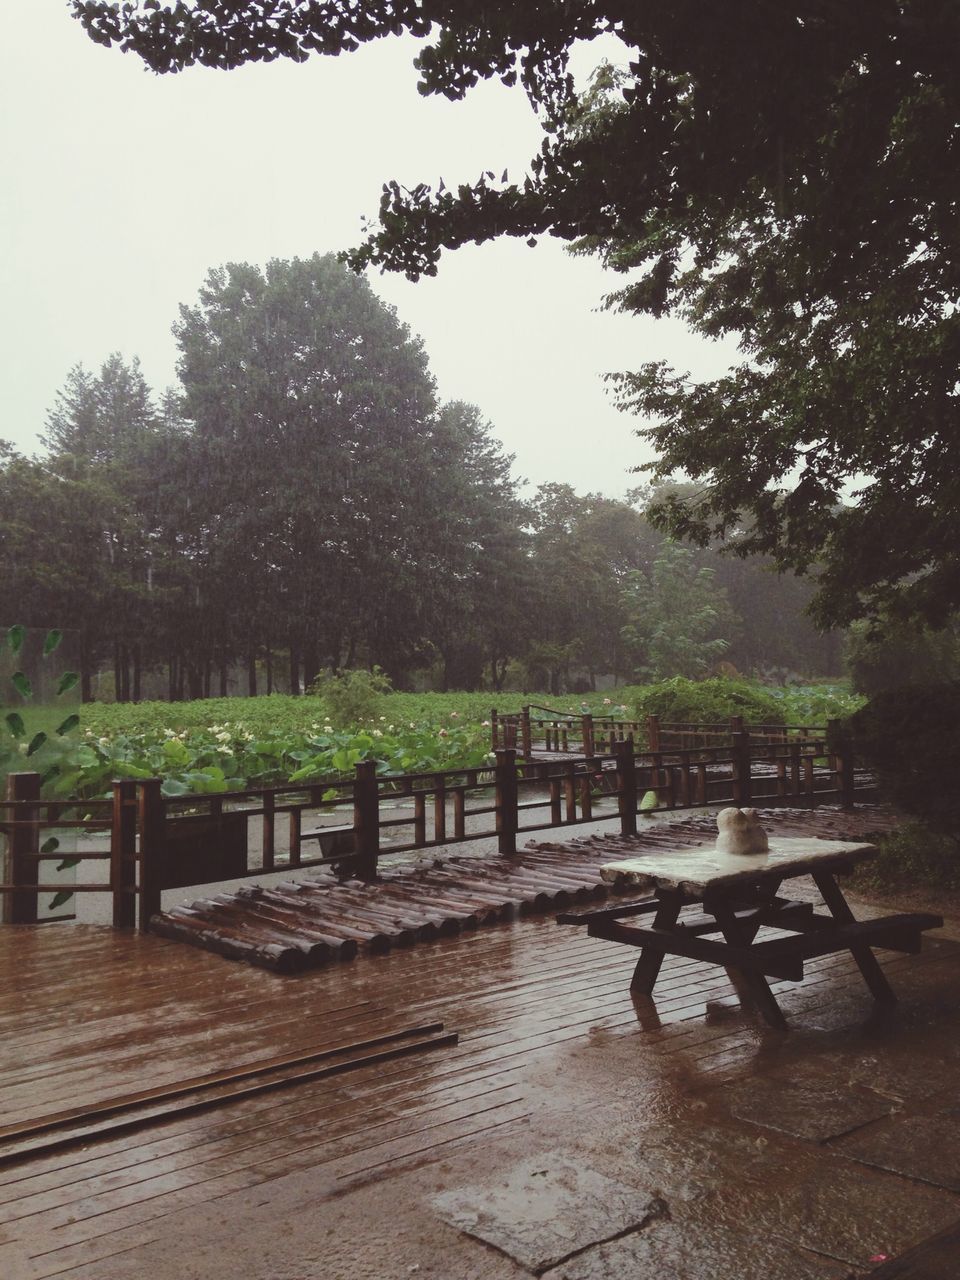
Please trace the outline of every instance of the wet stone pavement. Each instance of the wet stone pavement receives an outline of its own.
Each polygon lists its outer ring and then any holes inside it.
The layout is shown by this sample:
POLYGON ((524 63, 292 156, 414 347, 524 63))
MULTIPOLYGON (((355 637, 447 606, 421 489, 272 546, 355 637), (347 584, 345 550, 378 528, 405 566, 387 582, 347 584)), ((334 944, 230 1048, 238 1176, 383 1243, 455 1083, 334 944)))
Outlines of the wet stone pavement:
POLYGON ((877 952, 900 1001, 892 1010, 876 1009, 849 955, 810 962, 803 984, 774 984, 790 1030, 773 1031, 740 1004, 723 970, 668 958, 653 998, 630 999, 632 953, 539 918, 284 980, 153 937, 118 940, 108 931, 80 927, 72 962, 47 931, 0 937, 5 965, 18 960, 21 980, 0 997, 0 1070, 9 1119, 39 1118, 60 1104, 115 1097, 151 1079, 179 1080, 223 1065, 436 1019, 461 1033, 456 1047, 147 1125, 135 1132, 0 1166, 0 1276, 7 1280, 62 1276, 86 1280, 402 1280, 410 1276, 442 1280, 647 1280, 832 1280, 869 1275, 881 1262, 960 1220, 960 951, 950 932, 928 935, 919 957, 877 952))

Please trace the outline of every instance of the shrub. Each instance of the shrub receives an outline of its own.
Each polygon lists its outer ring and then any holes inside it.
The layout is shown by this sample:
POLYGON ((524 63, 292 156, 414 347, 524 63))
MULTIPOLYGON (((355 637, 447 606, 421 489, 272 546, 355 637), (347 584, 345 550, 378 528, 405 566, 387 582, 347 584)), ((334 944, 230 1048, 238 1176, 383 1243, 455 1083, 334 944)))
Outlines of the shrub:
POLYGON ((883 835, 878 841, 879 853, 877 858, 858 867, 855 881, 857 888, 883 890, 928 887, 950 890, 960 889, 960 848, 952 837, 934 832, 921 823, 908 823, 891 833, 883 835))
POLYGON ((896 806, 921 818, 934 832, 960 837, 960 790, 957 786, 957 761, 960 756, 960 680, 942 684, 892 689, 875 695, 868 704, 849 718, 845 726, 852 735, 856 751, 876 770, 883 794, 896 806))
POLYGON ((886 620, 882 627, 872 629, 865 623, 855 624, 847 634, 845 642, 845 657, 854 689, 869 696, 891 689, 930 685, 960 678, 960 641, 955 624, 937 631, 895 620, 886 620))
POLYGON ((378 666, 371 671, 359 669, 342 671, 337 674, 321 677, 312 684, 310 692, 321 696, 329 723, 341 730, 376 718, 380 712, 383 696, 391 692, 391 683, 378 666))
POLYGON ((733 716, 741 716, 746 723, 785 724, 783 704, 775 696, 744 681, 718 677, 700 681, 676 677, 647 687, 640 691, 636 705, 638 718, 657 714, 664 723, 720 723, 729 721, 733 716))

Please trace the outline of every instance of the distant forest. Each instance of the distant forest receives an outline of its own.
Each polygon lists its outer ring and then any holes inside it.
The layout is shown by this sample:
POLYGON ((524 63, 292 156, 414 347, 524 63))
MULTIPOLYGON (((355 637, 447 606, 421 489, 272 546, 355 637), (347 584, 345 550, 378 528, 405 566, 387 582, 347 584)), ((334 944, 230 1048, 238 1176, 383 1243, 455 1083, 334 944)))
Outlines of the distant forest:
POLYGON ((147 386, 137 361, 111 354, 97 373, 75 366, 56 398, 36 458, 0 445, 0 577, 9 623, 70 629, 80 668, 83 699, 197 698, 239 692, 301 691, 326 669, 380 666, 397 687, 583 690, 605 683, 733 670, 776 678, 835 674, 841 665, 838 634, 819 635, 802 613, 813 591, 803 579, 777 576, 758 560, 672 542, 643 515, 651 494, 639 490, 629 502, 547 483, 526 499, 503 450, 475 405, 439 402, 422 345, 364 282, 328 255, 258 267, 234 263, 209 273, 196 307, 182 307, 177 325, 179 387, 158 396, 147 386))

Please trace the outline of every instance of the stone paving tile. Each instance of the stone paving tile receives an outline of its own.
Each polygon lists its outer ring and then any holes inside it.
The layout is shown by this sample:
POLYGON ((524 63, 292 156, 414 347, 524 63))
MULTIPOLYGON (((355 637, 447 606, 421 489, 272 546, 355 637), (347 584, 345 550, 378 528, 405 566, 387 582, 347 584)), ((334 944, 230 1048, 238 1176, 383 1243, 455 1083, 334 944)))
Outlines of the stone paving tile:
POLYGON ((846 1280, 852 1273, 846 1264, 814 1257, 775 1238, 752 1236, 724 1228, 658 1220, 643 1231, 590 1249, 568 1262, 545 1273, 544 1280, 644 1280, 661 1277, 665 1280, 751 1280, 755 1277, 765 1280, 846 1280))
POLYGON ((772 1178, 764 1185, 732 1190, 720 1207, 725 1223, 764 1236, 778 1236, 792 1244, 867 1270, 871 1259, 881 1255, 893 1257, 955 1222, 960 1215, 960 1198, 948 1192, 838 1159, 818 1151, 812 1168, 801 1163, 784 1168, 779 1179, 772 1178))
POLYGON ((836 1146, 836 1154, 862 1163, 924 1181, 949 1190, 960 1191, 960 1118, 941 1114, 930 1116, 913 1116, 899 1119, 887 1125, 873 1127, 864 1133, 852 1135, 836 1146))
POLYGON ((850 1087, 844 1083, 832 1084, 822 1080, 793 1083, 782 1079, 754 1077, 729 1089, 723 1097, 732 1115, 753 1125, 821 1143, 848 1133, 889 1114, 892 1109, 892 1101, 861 1087, 850 1087))
MULTIPOLYGON (((960 1218, 960 1196, 857 1163, 839 1159, 832 1149, 729 1120, 716 1122, 705 1107, 698 1128, 688 1116, 637 1135, 597 1138, 583 1152, 591 1164, 617 1171, 617 1177, 662 1196, 674 1221, 694 1240, 701 1229, 721 1228, 740 1236, 770 1238, 866 1271, 877 1255, 893 1256, 960 1218)), ((745 1272, 743 1280, 768 1280, 759 1268, 745 1272)), ((624 1272, 625 1277, 647 1280, 646 1271, 624 1272)), ((648 1274, 677 1280, 668 1270, 648 1274)))
POLYGON ((664 1211, 663 1202, 650 1194, 612 1180, 579 1163, 563 1157, 547 1155, 522 1161, 490 1181, 446 1192, 433 1198, 432 1204, 441 1219, 466 1234, 481 1240, 537 1273, 572 1254, 631 1229, 639 1229, 664 1211))

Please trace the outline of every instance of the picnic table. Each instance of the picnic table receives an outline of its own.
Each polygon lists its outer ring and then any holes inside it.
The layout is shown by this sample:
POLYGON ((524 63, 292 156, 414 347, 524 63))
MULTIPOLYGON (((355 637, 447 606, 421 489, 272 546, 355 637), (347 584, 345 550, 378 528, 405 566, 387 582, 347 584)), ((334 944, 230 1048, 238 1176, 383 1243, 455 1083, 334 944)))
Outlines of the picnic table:
POLYGON ((920 951, 922 931, 943 926, 942 917, 927 913, 903 913, 857 922, 836 879, 878 852, 872 844, 801 838, 770 838, 768 852, 748 855, 727 853, 703 846, 648 854, 603 865, 603 879, 654 892, 652 897, 590 911, 558 915, 558 922, 587 925, 589 935, 641 948, 630 988, 637 993, 651 995, 665 955, 676 955, 724 966, 740 991, 751 998, 769 1025, 783 1029, 787 1025, 767 978, 802 981, 805 960, 849 949, 876 1001, 891 1004, 896 999, 871 947, 913 953, 920 951), (811 875, 828 911, 816 910, 812 902, 792 900, 778 893, 784 881, 811 875), (700 904, 703 913, 682 916, 683 907, 700 904), (757 940, 761 929, 776 929, 780 935, 757 940), (652 924, 644 926, 643 917, 653 914, 652 924))

